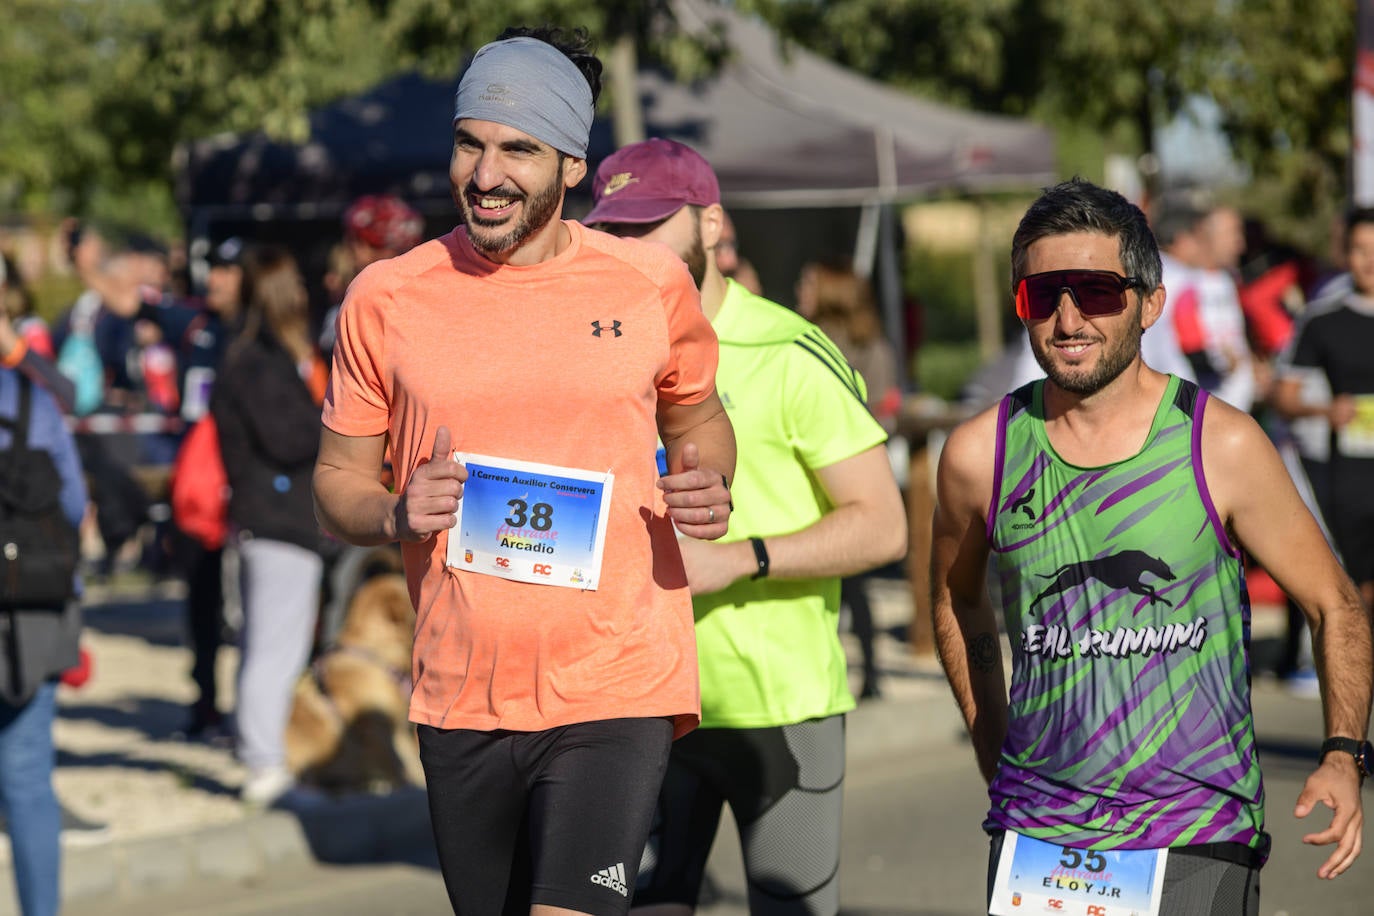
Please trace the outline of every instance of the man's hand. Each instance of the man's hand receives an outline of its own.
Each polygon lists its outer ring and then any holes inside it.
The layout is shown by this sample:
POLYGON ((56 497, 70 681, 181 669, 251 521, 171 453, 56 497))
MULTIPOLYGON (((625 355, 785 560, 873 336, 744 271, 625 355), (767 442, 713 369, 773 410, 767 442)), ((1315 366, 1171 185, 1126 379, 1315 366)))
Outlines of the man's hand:
POLYGON ((440 426, 436 432, 432 457, 418 466, 400 496, 395 509, 396 537, 402 541, 424 541, 438 531, 452 528, 456 523, 456 513, 468 472, 466 468, 452 458, 451 433, 447 426, 440 426))
POLYGON ((689 586, 692 595, 708 594, 720 591, 757 570, 757 563, 751 546, 748 541, 725 544, 712 544, 696 539, 682 539, 678 543, 682 556, 689 586))
POLYGON ((1335 878, 1347 870, 1361 852, 1363 822, 1359 776, 1351 756, 1331 753, 1306 781, 1297 801, 1294 813, 1297 818, 1305 818, 1320 802, 1335 812, 1331 824, 1325 831, 1304 836, 1303 842, 1310 845, 1338 844, 1336 849, 1317 871, 1318 877, 1325 879, 1335 878))
POLYGON ((682 468, 659 479, 656 485, 664 491, 669 514, 682 534, 692 538, 717 539, 726 533, 731 509, 729 492, 723 474, 699 467, 700 458, 697 446, 690 442, 684 444, 682 450, 682 468))

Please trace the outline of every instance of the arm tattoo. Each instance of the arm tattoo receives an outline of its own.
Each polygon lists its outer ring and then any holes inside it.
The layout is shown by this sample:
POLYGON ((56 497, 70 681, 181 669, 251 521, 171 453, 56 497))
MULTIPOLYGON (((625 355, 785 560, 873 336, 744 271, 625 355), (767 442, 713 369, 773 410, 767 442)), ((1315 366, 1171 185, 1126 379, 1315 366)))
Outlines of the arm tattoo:
POLYGON ((968 645, 968 656, 972 669, 980 673, 988 673, 994 670, 997 660, 997 645, 995 635, 985 632, 975 635, 968 645))

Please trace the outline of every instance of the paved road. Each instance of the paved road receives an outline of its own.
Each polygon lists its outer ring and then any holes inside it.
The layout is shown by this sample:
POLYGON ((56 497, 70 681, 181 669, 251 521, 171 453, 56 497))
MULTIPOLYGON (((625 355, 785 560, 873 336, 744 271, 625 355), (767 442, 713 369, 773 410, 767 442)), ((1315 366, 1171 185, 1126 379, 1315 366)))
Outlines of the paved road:
MULTIPOLYGON (((851 766, 847 782, 843 886, 845 916, 959 916, 981 912, 987 847, 976 825, 986 804, 983 788, 971 769, 972 753, 942 714, 918 753, 870 757, 851 766)), ((1256 686, 1256 714, 1268 787, 1270 829, 1275 837, 1275 853, 1264 874, 1261 916, 1365 916, 1374 911, 1374 835, 1369 829, 1366 855, 1349 874, 1334 882, 1319 882, 1314 871, 1325 855, 1302 845, 1299 837, 1311 827, 1294 820, 1291 810, 1321 735, 1321 708, 1315 701, 1290 698, 1268 682, 1256 686)), ((146 899, 128 908, 88 905, 69 908, 66 916, 128 916, 151 913, 172 916, 262 916, 282 913, 303 916, 355 916, 441 914, 448 912, 441 882, 430 853, 418 850, 409 862, 361 866, 311 866, 298 872, 274 874, 252 885, 209 886, 163 899, 146 899)), ((741 877, 731 830, 723 828, 710 872, 719 893, 715 902, 700 911, 708 916, 744 915, 741 877)))

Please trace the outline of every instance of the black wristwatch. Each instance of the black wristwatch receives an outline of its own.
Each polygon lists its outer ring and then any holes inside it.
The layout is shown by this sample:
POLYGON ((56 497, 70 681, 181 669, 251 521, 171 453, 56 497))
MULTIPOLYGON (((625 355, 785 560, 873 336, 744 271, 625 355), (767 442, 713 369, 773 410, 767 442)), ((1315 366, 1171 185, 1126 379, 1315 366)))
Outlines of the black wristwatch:
POLYGON ((1320 747, 1319 761, 1324 759, 1327 754, 1334 751, 1348 753, 1353 756, 1362 779, 1374 773, 1374 747, 1368 740, 1362 741, 1350 738, 1338 737, 1333 737, 1325 740, 1320 747))
POLYGON ((757 566, 756 572, 750 576, 750 580, 757 580, 768 576, 770 569, 770 558, 762 538, 751 536, 750 541, 755 555, 757 566))

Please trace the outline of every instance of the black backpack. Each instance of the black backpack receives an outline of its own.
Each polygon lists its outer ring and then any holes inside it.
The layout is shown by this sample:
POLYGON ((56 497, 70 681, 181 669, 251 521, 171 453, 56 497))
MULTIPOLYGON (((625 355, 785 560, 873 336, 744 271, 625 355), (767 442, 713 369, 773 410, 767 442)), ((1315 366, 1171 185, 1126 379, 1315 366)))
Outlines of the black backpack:
POLYGON ((74 593, 74 578, 79 557, 79 532, 67 519, 60 504, 61 476, 49 452, 28 448, 32 381, 20 374, 19 406, 17 419, 0 418, 0 426, 11 431, 11 447, 0 453, 0 609, 62 609, 74 593))

